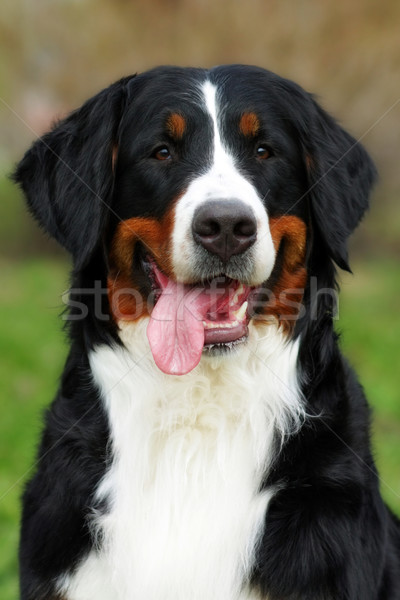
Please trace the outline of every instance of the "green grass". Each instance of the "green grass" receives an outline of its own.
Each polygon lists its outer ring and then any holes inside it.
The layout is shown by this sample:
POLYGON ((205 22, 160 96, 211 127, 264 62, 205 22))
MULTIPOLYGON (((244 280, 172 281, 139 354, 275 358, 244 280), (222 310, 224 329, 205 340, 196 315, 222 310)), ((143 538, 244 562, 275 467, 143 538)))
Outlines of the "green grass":
POLYGON ((342 347, 358 374, 373 408, 373 425, 375 457, 381 477, 381 489, 386 502, 400 515, 400 396, 398 383, 400 324, 398 313, 398 305, 400 294, 399 262, 394 260, 379 261, 353 265, 354 276, 347 276, 343 278, 339 309, 338 329, 342 334, 342 347))
MULTIPOLYGON (((56 390, 66 352, 66 346, 61 328, 62 293, 67 287, 67 264, 50 259, 42 259, 22 262, 4 261, 0 265, 3 283, 0 294, 3 318, 0 346, 2 358, 0 365, 1 390, 0 451, 0 600, 15 600, 17 596, 17 544, 18 540, 19 500, 23 483, 30 474, 41 427, 41 414, 56 390)), ((382 491, 388 503, 400 514, 400 406, 397 380, 398 376, 398 340, 400 336, 400 323, 397 317, 400 286, 397 263, 387 260, 383 262, 354 265, 355 277, 346 276, 343 281, 338 326, 342 333, 342 347, 357 370, 374 409, 374 448, 382 479, 382 491)))
POLYGON ((0 342, 1 361, 0 366, 1 394, 0 445, 0 594, 1 600, 14 600, 18 597, 16 556, 18 539, 19 503, 23 482, 29 476, 41 427, 42 411, 55 393, 66 350, 60 325, 59 315, 62 309, 61 294, 67 287, 67 268, 65 264, 47 260, 20 263, 7 261, 0 264, 3 284, 0 290, 0 303, 3 315, 0 342))

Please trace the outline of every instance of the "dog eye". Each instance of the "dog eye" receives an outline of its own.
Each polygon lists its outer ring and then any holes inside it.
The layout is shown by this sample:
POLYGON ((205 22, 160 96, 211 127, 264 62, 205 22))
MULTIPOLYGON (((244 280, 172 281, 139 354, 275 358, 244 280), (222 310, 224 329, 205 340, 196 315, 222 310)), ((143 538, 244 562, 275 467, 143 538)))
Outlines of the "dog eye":
POLYGON ((151 157, 161 161, 169 160, 173 157, 172 156, 167 146, 161 146, 154 151, 151 157))
POLYGON ((257 158, 263 159, 267 159, 271 157, 272 155, 272 151, 265 145, 260 145, 259 147, 258 145, 256 152, 257 158))

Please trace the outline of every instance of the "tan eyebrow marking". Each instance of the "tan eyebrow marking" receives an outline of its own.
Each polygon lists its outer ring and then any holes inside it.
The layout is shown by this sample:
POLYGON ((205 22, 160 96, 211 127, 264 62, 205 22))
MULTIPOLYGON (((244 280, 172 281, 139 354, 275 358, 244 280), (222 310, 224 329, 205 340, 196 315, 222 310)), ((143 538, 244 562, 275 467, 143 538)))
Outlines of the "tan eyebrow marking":
POLYGON ((119 149, 117 144, 115 143, 112 148, 112 173, 115 174, 116 166, 118 155, 118 151, 119 149))
POLYGON ((173 138, 177 139, 181 139, 186 129, 186 120, 181 114, 177 113, 172 113, 168 118, 166 123, 168 131, 173 138))
POLYGON ((242 134, 246 136, 252 137, 256 136, 260 128, 260 124, 259 120, 257 116, 254 112, 248 112, 243 114, 240 120, 239 127, 242 134))

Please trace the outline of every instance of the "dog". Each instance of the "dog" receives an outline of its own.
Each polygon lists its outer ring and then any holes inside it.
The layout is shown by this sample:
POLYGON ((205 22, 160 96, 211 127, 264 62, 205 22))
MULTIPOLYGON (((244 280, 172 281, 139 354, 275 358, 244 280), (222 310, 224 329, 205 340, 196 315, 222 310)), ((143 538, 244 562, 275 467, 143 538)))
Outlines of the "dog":
POLYGON ((24 491, 20 549, 21 599, 28 600, 389 600, 400 599, 400 526, 380 497, 378 477, 370 449, 369 409, 361 387, 340 351, 334 325, 338 268, 348 270, 347 240, 362 218, 377 173, 366 151, 297 84, 257 67, 233 65, 206 69, 163 67, 122 79, 96 95, 33 144, 15 170, 14 179, 22 188, 32 215, 74 258, 67 318, 71 345, 57 396, 48 411, 35 474, 24 491))

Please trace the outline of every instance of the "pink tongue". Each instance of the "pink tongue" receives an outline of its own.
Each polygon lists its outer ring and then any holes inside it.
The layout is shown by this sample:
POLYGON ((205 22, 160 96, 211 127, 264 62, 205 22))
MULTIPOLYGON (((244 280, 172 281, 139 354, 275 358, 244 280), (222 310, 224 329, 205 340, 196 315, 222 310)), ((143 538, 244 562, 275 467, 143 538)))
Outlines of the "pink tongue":
POLYGON ((164 373, 178 375, 188 374, 199 363, 203 349, 205 336, 204 331, 203 321, 212 303, 211 296, 202 289, 181 284, 168 280, 168 284, 164 289, 153 310, 147 329, 147 334, 153 356, 157 365, 164 373))

